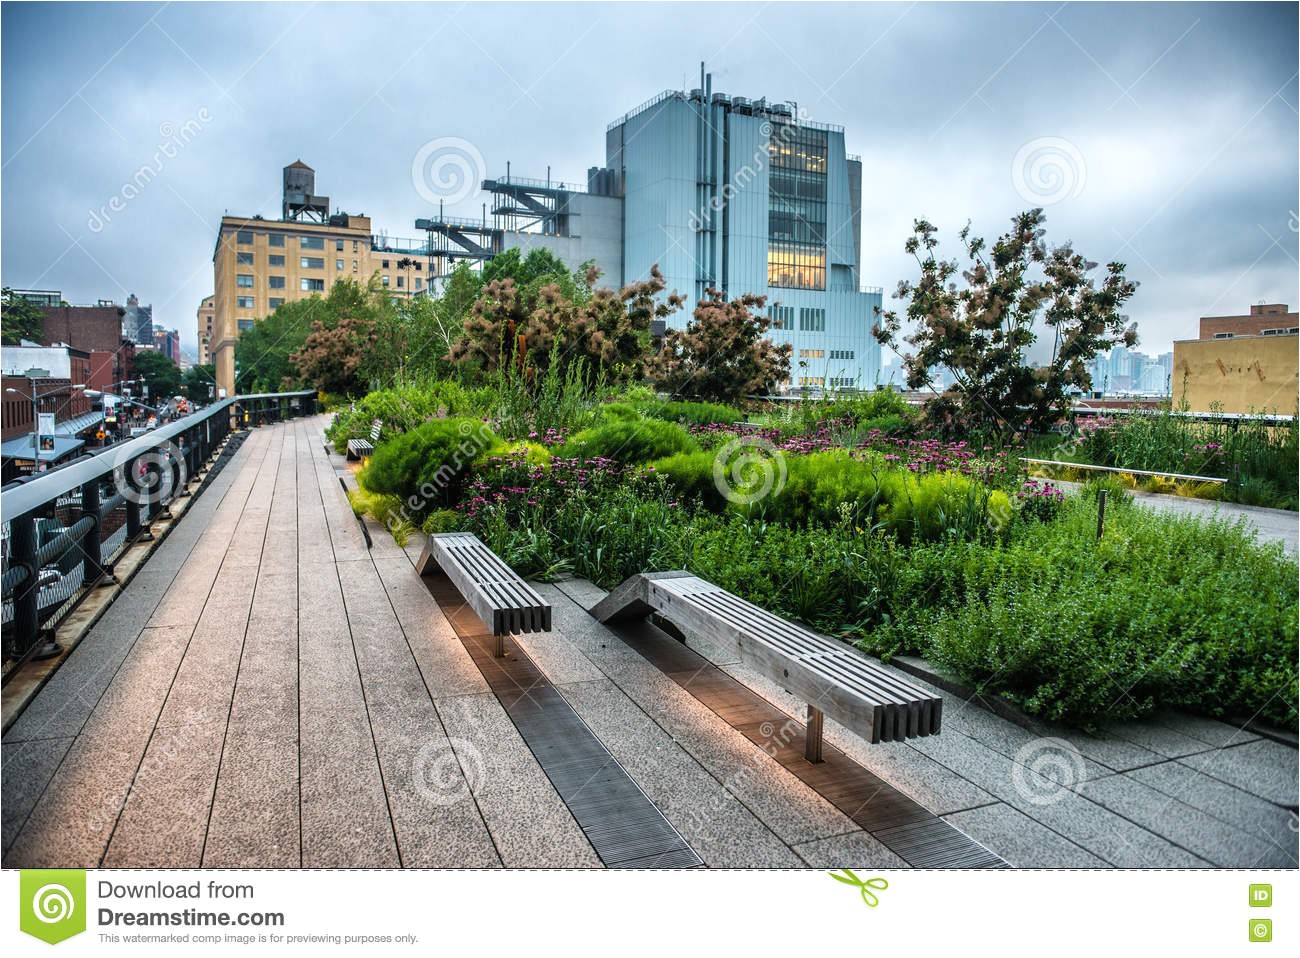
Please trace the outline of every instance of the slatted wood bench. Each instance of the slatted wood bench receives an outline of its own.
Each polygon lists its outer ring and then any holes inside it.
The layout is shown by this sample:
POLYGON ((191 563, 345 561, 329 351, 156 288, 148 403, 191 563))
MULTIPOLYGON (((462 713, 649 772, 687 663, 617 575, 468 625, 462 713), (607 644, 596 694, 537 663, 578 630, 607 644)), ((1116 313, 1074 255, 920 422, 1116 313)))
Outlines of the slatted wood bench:
POLYGON ((376 418, 372 423, 369 439, 348 439, 346 458, 351 459, 361 459, 373 454, 374 446, 378 443, 382 428, 382 422, 376 418))
POLYGON ((486 625, 490 627, 495 638, 494 655, 499 658, 504 654, 503 637, 508 634, 550 631, 552 627, 552 611, 550 605, 503 561, 471 533, 447 533, 429 535, 416 566, 417 573, 422 576, 429 574, 434 563, 443 571, 486 625))
POLYGON ((779 617, 688 572, 641 573, 626 580, 591 610, 592 616, 605 623, 657 614, 685 633, 692 633, 735 648, 742 662, 806 701, 807 711, 805 754, 809 762, 821 762, 823 717, 826 713, 873 744, 936 734, 940 732, 942 699, 899 677, 843 643, 822 636, 779 617))

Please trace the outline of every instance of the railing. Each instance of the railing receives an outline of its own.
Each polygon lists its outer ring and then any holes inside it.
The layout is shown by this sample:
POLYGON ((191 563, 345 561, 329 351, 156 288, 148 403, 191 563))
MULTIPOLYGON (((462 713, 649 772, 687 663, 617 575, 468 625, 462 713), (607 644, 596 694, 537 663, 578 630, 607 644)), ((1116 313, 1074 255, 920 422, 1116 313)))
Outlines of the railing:
POLYGON ((4 515, 4 544, 2 586, 5 677, 13 673, 10 668, 50 645, 53 629, 92 589, 116 582, 112 567, 134 542, 150 538, 149 527, 155 520, 169 517, 168 506, 173 499, 190 495, 189 486, 232 428, 272 423, 317 412, 316 392, 246 395, 222 401, 140 437, 78 459, 49 473, 29 475, 5 486, 0 494, 4 515))

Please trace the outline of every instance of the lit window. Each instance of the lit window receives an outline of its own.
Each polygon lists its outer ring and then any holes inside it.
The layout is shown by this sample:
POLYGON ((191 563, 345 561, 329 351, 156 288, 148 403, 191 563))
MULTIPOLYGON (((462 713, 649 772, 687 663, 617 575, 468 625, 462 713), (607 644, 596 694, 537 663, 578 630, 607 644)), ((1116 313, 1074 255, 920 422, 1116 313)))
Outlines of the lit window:
POLYGON ((252 252, 237 252, 237 265, 252 265, 254 261, 252 252))
POLYGON ((300 237, 300 245, 302 249, 317 250, 324 250, 324 240, 322 237, 308 236, 300 237))

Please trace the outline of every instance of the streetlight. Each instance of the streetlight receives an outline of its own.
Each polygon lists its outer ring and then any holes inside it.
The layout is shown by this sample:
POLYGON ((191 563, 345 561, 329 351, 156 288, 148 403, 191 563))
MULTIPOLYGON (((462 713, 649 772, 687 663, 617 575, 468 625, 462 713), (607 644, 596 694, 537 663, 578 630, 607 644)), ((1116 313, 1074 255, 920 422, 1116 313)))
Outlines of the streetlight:
MULTIPOLYGON (((61 386, 42 392, 37 392, 33 384, 30 396, 13 387, 6 387, 5 392, 25 396, 31 400, 33 412, 33 422, 32 441, 34 453, 32 462, 36 463, 38 456, 38 435, 39 409, 38 404, 39 400, 61 393, 67 390, 74 391, 81 390, 85 391, 85 384, 75 384, 71 385, 61 386)), ((89 395, 89 391, 84 394, 89 395)))

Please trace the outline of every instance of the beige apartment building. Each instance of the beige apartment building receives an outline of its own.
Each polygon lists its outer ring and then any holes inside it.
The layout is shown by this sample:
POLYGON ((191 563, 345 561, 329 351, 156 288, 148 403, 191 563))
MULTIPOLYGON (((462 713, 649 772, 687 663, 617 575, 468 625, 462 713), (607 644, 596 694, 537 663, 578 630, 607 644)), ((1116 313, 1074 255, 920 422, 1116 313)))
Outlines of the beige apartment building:
POLYGON ((215 295, 209 295, 203 299, 197 311, 198 352, 197 359, 197 365, 206 365, 211 363, 210 345, 214 330, 215 308, 215 295))
POLYGON ((1246 314, 1200 318, 1199 339, 1174 342, 1173 373, 1173 394, 1176 401, 1186 400, 1193 412, 1208 412, 1213 407, 1229 413, 1250 413, 1295 414, 1300 390, 1300 318, 1284 304, 1256 304, 1246 314))
POLYGON ((314 172, 300 161, 284 169, 284 200, 281 219, 223 216, 214 253, 214 293, 199 309, 200 358, 204 352, 204 308, 211 299, 212 328, 207 345, 208 362, 215 363, 216 382, 230 395, 235 395, 234 347, 239 335, 284 303, 328 294, 333 284, 344 278, 367 284, 373 277, 395 297, 405 298, 425 291, 429 266, 422 250, 407 242, 404 249, 372 233, 370 217, 342 213, 329 214, 329 197, 314 195, 314 172))

